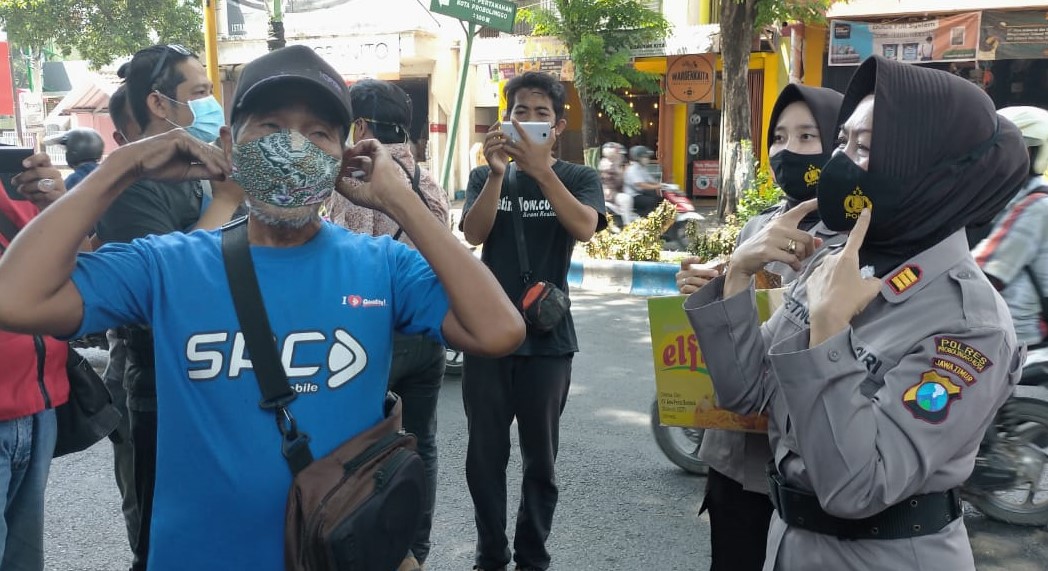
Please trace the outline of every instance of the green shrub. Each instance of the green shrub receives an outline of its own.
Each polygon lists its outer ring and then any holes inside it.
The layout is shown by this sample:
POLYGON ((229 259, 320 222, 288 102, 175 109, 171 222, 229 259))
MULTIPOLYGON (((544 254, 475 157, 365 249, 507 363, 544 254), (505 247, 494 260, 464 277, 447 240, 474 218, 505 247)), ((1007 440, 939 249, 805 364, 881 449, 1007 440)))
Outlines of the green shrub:
POLYGON ((783 195, 781 191, 774 183, 767 167, 759 167, 755 168, 755 177, 751 186, 743 191, 740 196, 736 215, 742 225, 751 218, 782 200, 783 195))
POLYGON ((662 249, 662 234, 675 218, 676 214, 675 206, 664 200, 655 210, 646 217, 635 220, 617 232, 613 232, 613 224, 611 216, 607 216, 608 228, 596 234, 585 245, 586 252, 591 257, 596 259, 638 261, 659 261, 662 249))
POLYGON ((768 169, 757 167, 755 171, 755 175, 752 185, 741 193, 736 214, 728 218, 723 225, 713 228, 700 228, 697 223, 691 223, 687 229, 689 240, 689 253, 698 257, 704 262, 719 258, 726 259, 733 253, 738 236, 742 228, 749 219, 779 202, 782 198, 781 190, 773 183, 768 169))

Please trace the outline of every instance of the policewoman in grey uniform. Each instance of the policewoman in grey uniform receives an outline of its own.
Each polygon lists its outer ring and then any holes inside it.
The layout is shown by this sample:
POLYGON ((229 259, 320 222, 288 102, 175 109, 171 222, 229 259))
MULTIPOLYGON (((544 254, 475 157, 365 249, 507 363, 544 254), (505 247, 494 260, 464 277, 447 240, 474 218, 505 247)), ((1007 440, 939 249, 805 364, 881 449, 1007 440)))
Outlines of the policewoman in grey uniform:
MULTIPOLYGON (((767 435, 720 430, 705 430, 699 456, 709 467, 702 510, 709 513, 711 544, 711 571, 759 571, 763 566, 767 532, 773 508, 769 500, 766 467, 772 456, 767 435)), ((774 240, 767 242, 762 231, 770 221, 815 196, 821 167, 828 161, 835 146, 838 116, 843 95, 831 89, 790 84, 779 94, 772 111, 768 129, 769 162, 777 185, 785 194, 784 200, 747 221, 738 237, 736 250, 738 257, 746 257, 748 252, 765 248, 779 249, 774 240)), ((716 269, 692 267, 699 262, 699 258, 685 258, 676 279, 680 293, 690 294, 718 275, 716 269)), ((842 242, 845 235, 831 231, 819 222, 818 212, 809 212, 796 223, 797 227, 814 235, 825 245, 842 242)), ((798 274, 793 268, 783 262, 771 262, 765 269, 781 276, 784 284, 792 282, 798 274)))
POLYGON ((776 507, 768 537, 765 570, 962 570, 975 568, 956 490, 970 474, 982 434, 1017 380, 1025 352, 1017 343, 1006 306, 976 266, 967 248, 964 226, 989 221, 1008 201, 1029 169, 1018 128, 996 115, 991 100, 973 84, 944 72, 872 57, 859 66, 845 93, 839 149, 822 170, 816 201, 821 219, 832 230, 852 230, 845 245, 815 250, 815 240, 795 227, 795 213, 812 207, 806 202, 768 224, 766 235, 780 240, 780 252, 766 259, 797 264, 812 257, 787 293, 784 305, 760 328, 752 291, 753 260, 734 260, 727 273, 688 298, 685 306, 716 388, 720 405, 743 414, 767 409, 771 417, 769 435, 774 455, 769 474, 770 494, 776 507))

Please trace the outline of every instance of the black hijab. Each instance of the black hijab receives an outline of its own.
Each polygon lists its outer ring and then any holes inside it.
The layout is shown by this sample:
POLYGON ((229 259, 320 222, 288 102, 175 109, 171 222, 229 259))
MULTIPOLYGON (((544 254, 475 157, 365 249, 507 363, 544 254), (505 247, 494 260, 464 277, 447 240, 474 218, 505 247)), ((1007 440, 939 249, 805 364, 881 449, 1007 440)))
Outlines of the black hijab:
MULTIPOLYGON (((880 276, 967 226, 990 222, 1015 194, 1029 171, 1029 161, 1020 131, 1010 122, 998 117, 992 100, 974 84, 947 72, 872 56, 862 63, 848 84, 838 122, 842 125, 866 95, 874 95, 873 123, 868 174, 883 182, 870 189, 869 196, 875 212, 881 203, 890 211, 874 217, 860 254, 863 264, 872 264, 880 276)), ((834 189, 833 193, 847 192, 851 189, 834 189)))
POLYGON ((839 126, 837 122, 844 96, 833 89, 790 83, 780 93, 773 107, 770 118, 767 145, 769 151, 774 141, 773 135, 781 114, 788 105, 799 101, 804 102, 810 110, 819 128, 823 152, 830 152, 836 147, 835 142, 839 126))
MULTIPOLYGON (((810 196, 802 196, 803 191, 793 192, 785 187, 802 182, 805 171, 812 167, 820 169, 834 149, 838 128, 837 120, 843 99, 843 94, 828 88, 807 86, 791 83, 786 86, 779 95, 773 107, 767 132, 767 147, 769 151, 774 141, 774 134, 781 114, 791 103, 804 102, 812 114, 819 129, 822 153, 817 155, 799 155, 785 151, 779 152, 793 156, 782 162, 770 161, 780 187, 784 188, 788 210, 810 196)), ((802 220, 799 227, 806 231, 819 222, 818 211, 813 211, 802 220)), ((813 190, 818 180, 811 185, 813 190)))

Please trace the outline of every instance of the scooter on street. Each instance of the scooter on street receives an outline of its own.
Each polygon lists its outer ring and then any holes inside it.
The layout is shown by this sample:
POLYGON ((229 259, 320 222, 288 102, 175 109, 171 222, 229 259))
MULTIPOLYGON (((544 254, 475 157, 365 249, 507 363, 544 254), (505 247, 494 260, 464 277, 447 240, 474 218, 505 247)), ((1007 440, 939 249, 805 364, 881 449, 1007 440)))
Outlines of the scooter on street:
POLYGON ((999 521, 1018 525, 1043 527, 1048 524, 1048 347, 1031 350, 1024 365, 1020 381, 1012 395, 1000 409, 980 448, 980 458, 974 471, 962 488, 962 497, 986 516, 999 521))
MULTIPOLYGON (((657 193, 662 198, 673 205, 676 211, 676 215, 671 225, 665 229, 662 238, 668 249, 675 250, 686 250, 688 245, 687 226, 693 222, 701 222, 705 220, 704 216, 696 211, 694 204, 685 196, 676 184, 663 183, 657 193)), ((623 206, 612 200, 605 200, 605 208, 612 215, 612 219, 616 227, 620 228, 624 227, 624 217, 623 206)), ((644 217, 652 212, 655 208, 635 208, 632 218, 644 217)))

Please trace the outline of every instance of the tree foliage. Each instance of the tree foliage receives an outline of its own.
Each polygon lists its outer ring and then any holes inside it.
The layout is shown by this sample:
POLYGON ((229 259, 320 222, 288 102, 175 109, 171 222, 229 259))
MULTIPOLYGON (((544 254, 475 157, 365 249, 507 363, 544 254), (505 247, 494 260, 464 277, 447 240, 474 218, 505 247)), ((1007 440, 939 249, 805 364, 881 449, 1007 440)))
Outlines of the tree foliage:
POLYGON ((47 48, 67 57, 76 54, 85 59, 96 69, 111 62, 118 57, 127 56, 144 47, 157 43, 178 43, 196 51, 203 49, 203 33, 201 3, 197 0, 0 0, 0 21, 7 33, 9 41, 17 48, 30 50, 38 58, 47 48))
POLYGON ((723 57, 724 98, 722 121, 726 138, 722 143, 721 171, 722 183, 717 212, 723 218, 735 213, 738 193, 750 184, 753 177, 751 155, 742 151, 743 143, 751 143, 750 123, 751 113, 748 90, 746 86, 750 47, 756 34, 766 27, 792 21, 821 22, 825 20, 825 13, 835 0, 721 0, 721 50, 723 57))
POLYGON ((606 113, 615 129, 629 136, 639 133, 642 126, 637 116, 618 92, 628 89, 649 92, 659 92, 660 75, 638 71, 633 65, 630 49, 665 38, 671 27, 659 12, 650 9, 636 0, 553 0, 553 9, 535 7, 518 10, 519 18, 532 24, 536 35, 554 36, 560 39, 567 47, 575 67, 575 85, 589 112, 584 113, 583 137, 584 145, 590 147, 596 146, 595 107, 606 113))

